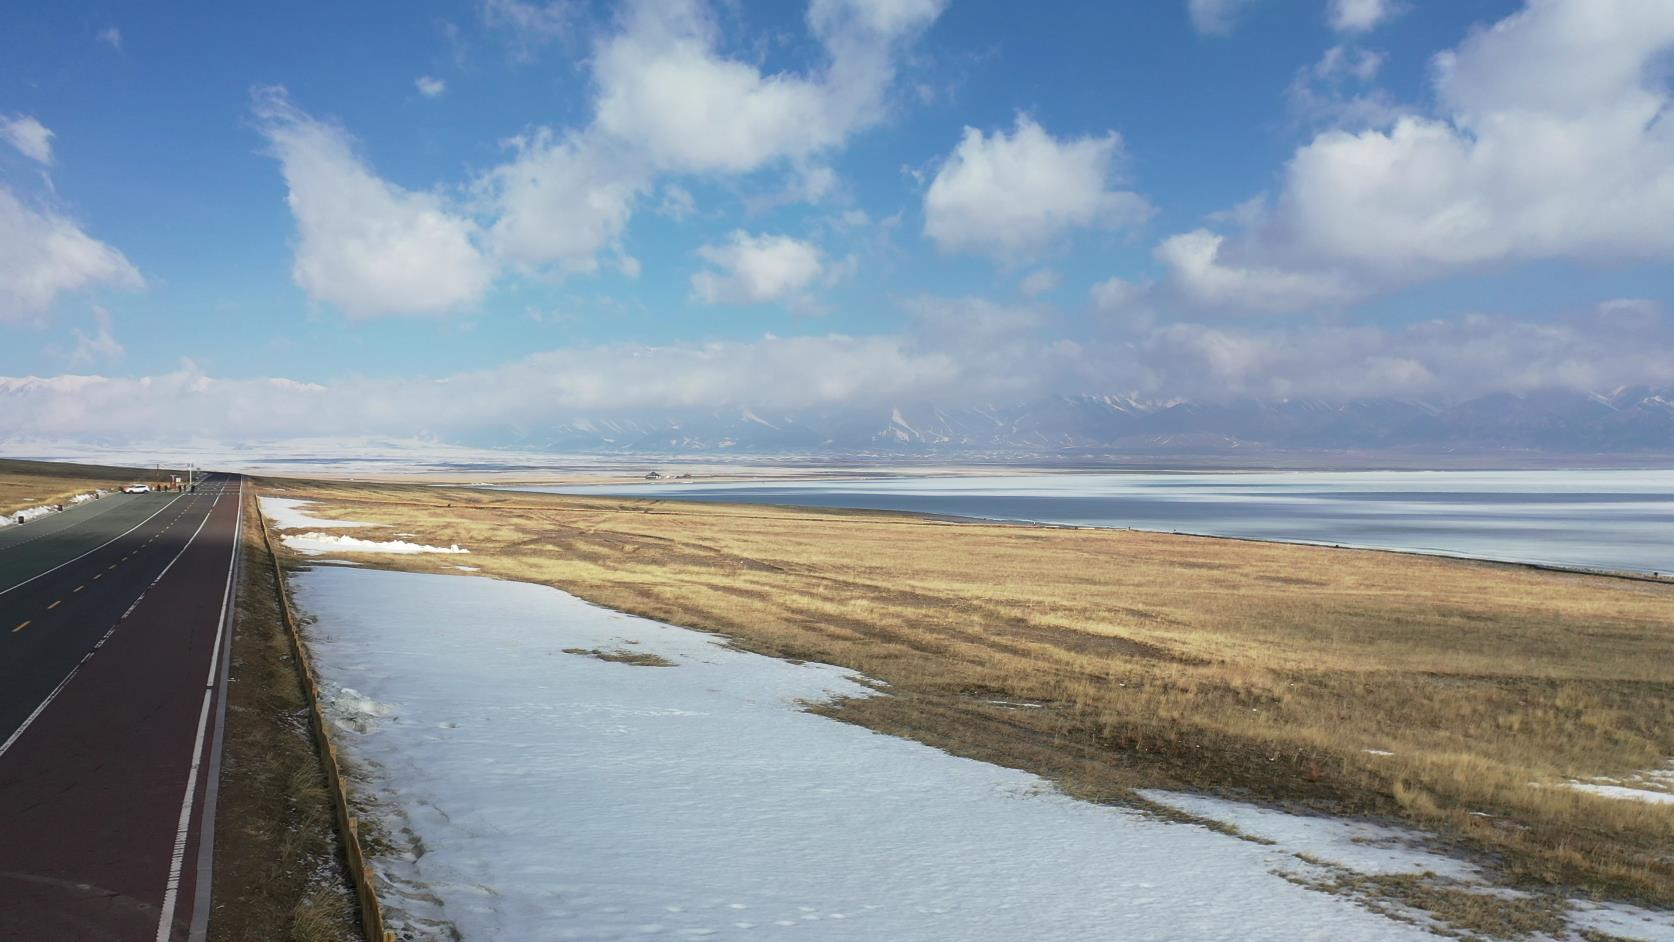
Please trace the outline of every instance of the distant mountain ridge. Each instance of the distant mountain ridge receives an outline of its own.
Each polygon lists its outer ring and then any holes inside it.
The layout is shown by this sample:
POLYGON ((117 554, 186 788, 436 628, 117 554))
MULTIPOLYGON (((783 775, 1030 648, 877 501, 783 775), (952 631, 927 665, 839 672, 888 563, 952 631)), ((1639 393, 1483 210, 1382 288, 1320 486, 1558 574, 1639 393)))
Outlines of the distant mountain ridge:
POLYGON ((1438 450, 1488 453, 1515 449, 1559 454, 1674 453, 1674 388, 1635 387, 1604 394, 1551 391, 1522 394, 1498 393, 1444 406, 1399 398, 1194 401, 1107 395, 1054 396, 1012 406, 922 403, 784 413, 753 407, 635 419, 576 417, 541 428, 486 434, 479 443, 561 452, 906 455, 1072 456, 1225 453, 1267 450, 1438 450))

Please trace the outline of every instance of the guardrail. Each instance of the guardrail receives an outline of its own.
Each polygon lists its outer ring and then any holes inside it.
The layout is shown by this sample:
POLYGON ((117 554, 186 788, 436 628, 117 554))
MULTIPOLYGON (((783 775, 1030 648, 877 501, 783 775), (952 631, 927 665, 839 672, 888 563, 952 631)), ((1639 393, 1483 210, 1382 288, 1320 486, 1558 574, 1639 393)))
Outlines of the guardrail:
POLYGON ((323 710, 317 679, 301 635, 299 624, 291 604, 282 568, 258 504, 255 515, 272 565, 281 616, 289 637, 293 654, 301 670, 317 747, 329 784, 347 868, 358 902, 362 926, 370 942, 394 942, 394 933, 386 928, 382 907, 373 884, 373 874, 367 864, 358 831, 358 820, 349 807, 347 790, 323 710))

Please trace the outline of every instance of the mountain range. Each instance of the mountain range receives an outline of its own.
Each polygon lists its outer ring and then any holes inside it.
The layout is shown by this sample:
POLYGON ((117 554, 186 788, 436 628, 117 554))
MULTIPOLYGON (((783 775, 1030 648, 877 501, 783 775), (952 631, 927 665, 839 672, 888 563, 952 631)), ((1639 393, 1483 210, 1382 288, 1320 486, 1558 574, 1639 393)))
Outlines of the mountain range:
POLYGON ((1103 457, 1337 450, 1485 454, 1513 451, 1561 455, 1674 453, 1674 389, 1637 387, 1601 394, 1560 391, 1493 394, 1441 406, 1409 399, 1373 398, 1336 402, 1317 399, 1193 401, 1098 395, 1056 396, 1010 406, 919 403, 785 413, 747 407, 646 418, 572 417, 545 427, 492 432, 476 443, 567 453, 913 455, 926 456, 1103 457))

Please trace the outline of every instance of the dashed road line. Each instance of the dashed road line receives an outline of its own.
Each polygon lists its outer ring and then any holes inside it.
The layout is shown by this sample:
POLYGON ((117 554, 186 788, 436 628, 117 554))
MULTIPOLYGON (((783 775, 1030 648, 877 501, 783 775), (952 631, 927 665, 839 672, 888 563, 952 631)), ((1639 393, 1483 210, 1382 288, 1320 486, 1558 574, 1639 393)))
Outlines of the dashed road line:
POLYGON ((14 628, 12 630, 13 633, 19 632, 30 625, 33 622, 29 620, 25 620, 14 628))

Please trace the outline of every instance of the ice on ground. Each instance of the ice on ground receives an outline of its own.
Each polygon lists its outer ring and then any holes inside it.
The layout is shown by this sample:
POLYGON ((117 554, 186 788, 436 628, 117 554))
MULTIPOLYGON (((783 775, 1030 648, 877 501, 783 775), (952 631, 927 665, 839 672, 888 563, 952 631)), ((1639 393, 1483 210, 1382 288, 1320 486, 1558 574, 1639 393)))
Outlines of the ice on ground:
POLYGON ((305 509, 315 505, 317 501, 262 496, 258 499, 262 513, 279 529, 293 529, 314 528, 318 529, 366 527, 374 524, 314 517, 305 509))
POLYGON ((470 551, 455 544, 445 547, 432 546, 399 540, 379 541, 313 532, 294 535, 288 533, 280 538, 287 547, 307 555, 318 555, 339 552, 398 554, 406 555, 431 553, 448 554, 466 554, 470 551))
POLYGON ((1203 828, 1067 798, 1038 776, 957 757, 806 712, 804 702, 875 693, 852 674, 830 666, 791 663, 727 648, 723 639, 601 609, 548 587, 462 576, 319 568, 295 576, 297 600, 314 617, 311 647, 326 689, 388 706, 390 712, 339 739, 395 848, 374 860, 389 913, 405 931, 441 938, 455 927, 463 939, 599 940, 657 938, 900 940, 1430 940, 1429 932, 1373 913, 1341 897, 1306 889, 1272 871, 1288 853, 1203 828), (675 664, 657 671, 562 653, 565 648, 611 649, 628 641, 675 664))
POLYGON ((1674 804, 1674 792, 1656 791, 1625 786, 1572 782, 1567 784, 1570 788, 1605 797, 1640 801, 1654 804, 1661 803, 1674 804))
POLYGON ((1421 834, 1402 828, 1341 818, 1303 815, 1210 796, 1143 789, 1139 794, 1150 801, 1204 819, 1231 826, 1246 835, 1274 842, 1275 866, 1300 872, 1301 855, 1364 874, 1431 874, 1461 880, 1481 878, 1480 872, 1471 864, 1426 848, 1421 834))
POLYGON ((480 571, 480 567, 473 566, 455 565, 453 568, 460 571, 469 572, 475 572, 480 571))
POLYGON ((1626 904, 1586 901, 1572 901, 1573 909, 1569 918, 1571 926, 1578 930, 1590 930, 1626 940, 1637 940, 1641 942, 1674 942, 1674 924, 1669 921, 1667 913, 1659 913, 1626 904))
POLYGON ((1573 781, 1566 783, 1567 787, 1606 797, 1634 800, 1652 803, 1674 803, 1674 760, 1662 768, 1643 771, 1620 778, 1599 777, 1589 782, 1573 781))

